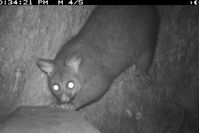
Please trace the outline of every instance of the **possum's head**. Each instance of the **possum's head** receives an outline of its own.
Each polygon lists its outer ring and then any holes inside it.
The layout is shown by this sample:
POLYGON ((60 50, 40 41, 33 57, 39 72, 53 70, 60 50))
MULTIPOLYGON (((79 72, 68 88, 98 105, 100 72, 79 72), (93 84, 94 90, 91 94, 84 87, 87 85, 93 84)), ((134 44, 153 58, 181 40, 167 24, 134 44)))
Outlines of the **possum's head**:
POLYGON ((69 57, 64 61, 64 63, 57 62, 53 60, 51 60, 39 59, 37 62, 38 67, 47 75, 48 81, 49 86, 50 90, 55 97, 58 101, 59 103, 64 104, 71 103, 77 93, 81 90, 81 86, 82 80, 81 75, 79 71, 79 67, 81 62, 81 57, 76 55, 69 57))

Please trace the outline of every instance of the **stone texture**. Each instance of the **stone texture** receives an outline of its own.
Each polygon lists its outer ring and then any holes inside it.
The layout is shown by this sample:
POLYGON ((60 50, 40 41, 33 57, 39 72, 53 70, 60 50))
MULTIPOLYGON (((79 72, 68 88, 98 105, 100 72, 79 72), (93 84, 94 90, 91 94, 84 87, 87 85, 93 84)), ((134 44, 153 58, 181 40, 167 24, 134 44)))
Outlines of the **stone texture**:
POLYGON ((25 107, 20 107, 4 121, 0 124, 0 132, 3 133, 100 133, 100 132, 85 120, 76 112, 68 111, 62 109, 58 109, 42 106, 38 107, 24 106, 25 107))

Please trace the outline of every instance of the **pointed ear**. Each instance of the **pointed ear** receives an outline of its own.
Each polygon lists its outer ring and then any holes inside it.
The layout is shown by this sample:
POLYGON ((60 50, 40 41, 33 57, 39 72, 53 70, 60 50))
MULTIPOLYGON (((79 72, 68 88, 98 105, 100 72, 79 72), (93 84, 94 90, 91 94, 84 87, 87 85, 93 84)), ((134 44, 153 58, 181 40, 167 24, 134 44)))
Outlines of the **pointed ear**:
POLYGON ((36 63, 37 65, 40 69, 42 71, 48 75, 49 76, 50 76, 54 73, 56 64, 54 64, 56 63, 52 60, 38 59, 36 63))
POLYGON ((69 59, 66 59, 65 64, 65 65, 69 67, 76 72, 80 71, 79 70, 79 66, 81 62, 81 58, 80 55, 74 55, 70 57, 67 58, 69 59))

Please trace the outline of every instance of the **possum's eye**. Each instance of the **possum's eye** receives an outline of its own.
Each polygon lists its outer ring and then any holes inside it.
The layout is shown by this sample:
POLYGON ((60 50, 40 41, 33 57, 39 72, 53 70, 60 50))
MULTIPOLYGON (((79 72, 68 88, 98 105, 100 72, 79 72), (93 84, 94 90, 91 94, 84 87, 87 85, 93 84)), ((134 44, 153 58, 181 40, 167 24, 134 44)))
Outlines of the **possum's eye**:
POLYGON ((67 83, 67 87, 71 89, 73 89, 75 87, 75 83, 72 81, 70 81, 67 83))
POLYGON ((53 87, 54 92, 55 91, 59 91, 60 89, 59 85, 58 84, 54 84, 53 87))

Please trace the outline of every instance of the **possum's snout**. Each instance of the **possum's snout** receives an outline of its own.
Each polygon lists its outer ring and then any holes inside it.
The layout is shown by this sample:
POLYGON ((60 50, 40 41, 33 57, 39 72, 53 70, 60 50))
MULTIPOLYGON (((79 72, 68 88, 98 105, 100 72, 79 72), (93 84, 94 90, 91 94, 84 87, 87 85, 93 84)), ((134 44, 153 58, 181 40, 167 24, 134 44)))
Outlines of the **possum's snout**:
POLYGON ((64 93, 65 94, 62 94, 60 101, 63 105, 64 104, 71 102, 74 97, 75 96, 69 93, 68 94, 64 93))

